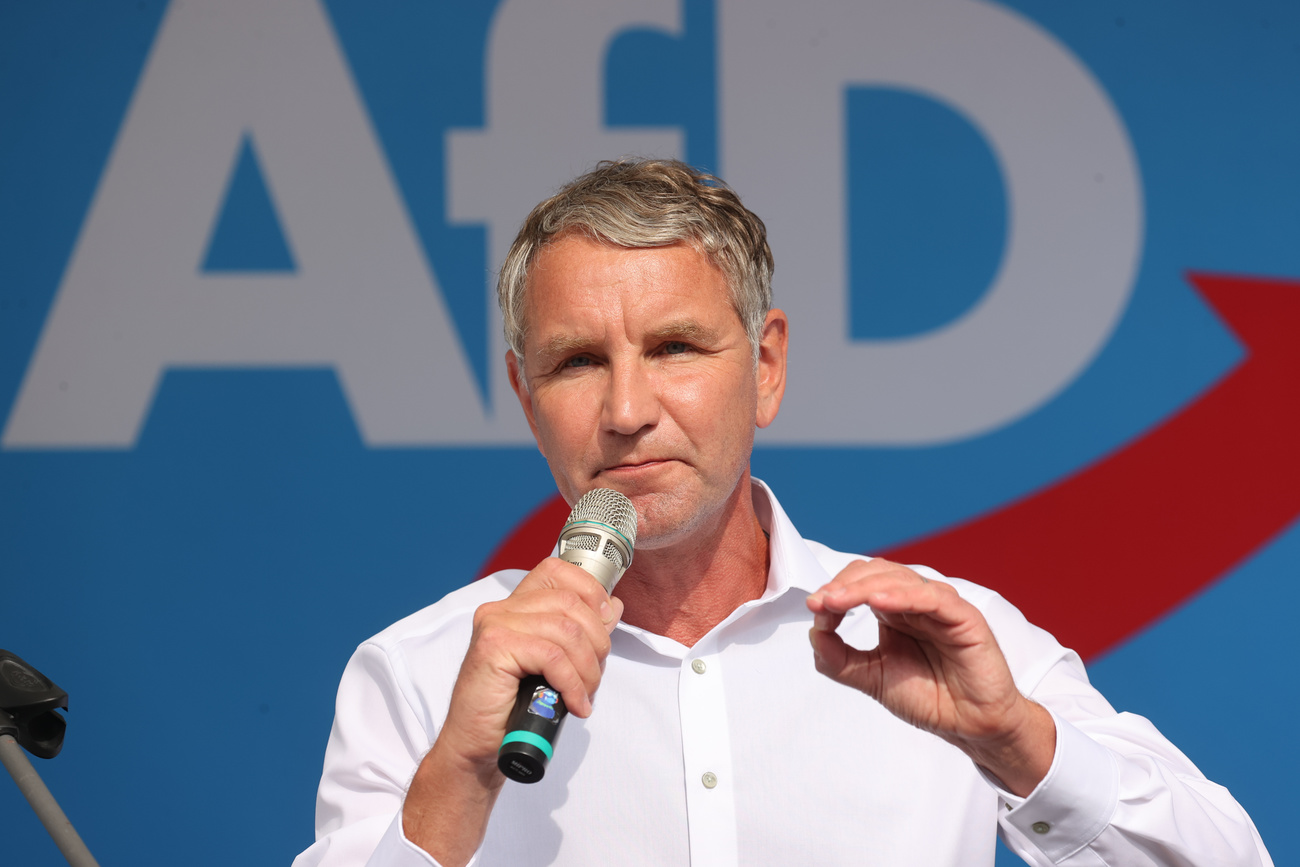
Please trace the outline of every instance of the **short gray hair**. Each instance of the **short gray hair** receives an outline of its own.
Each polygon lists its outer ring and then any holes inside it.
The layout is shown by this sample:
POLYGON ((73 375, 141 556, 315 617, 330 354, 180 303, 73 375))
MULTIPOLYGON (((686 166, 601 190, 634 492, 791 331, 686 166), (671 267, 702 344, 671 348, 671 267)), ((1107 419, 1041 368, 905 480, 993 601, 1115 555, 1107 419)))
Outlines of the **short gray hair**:
POLYGON ((756 358, 764 324, 772 303, 771 279, 774 266, 763 220, 743 206, 738 196, 720 179, 699 171, 679 160, 627 159, 601 162, 595 169, 571 181, 532 210, 521 227, 500 270, 497 289, 507 343, 522 363, 527 324, 523 313, 530 268, 543 248, 562 236, 578 233, 604 243, 631 248, 649 248, 685 242, 702 252, 726 277, 732 299, 756 358))

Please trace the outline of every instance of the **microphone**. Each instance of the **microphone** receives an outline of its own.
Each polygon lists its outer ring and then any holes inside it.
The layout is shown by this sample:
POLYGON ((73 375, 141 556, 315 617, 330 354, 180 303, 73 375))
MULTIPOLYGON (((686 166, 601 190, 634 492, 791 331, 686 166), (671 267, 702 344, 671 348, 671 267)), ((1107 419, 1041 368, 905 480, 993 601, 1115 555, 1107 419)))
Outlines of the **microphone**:
MULTIPOLYGON (((623 494, 607 489, 592 489, 577 502, 559 536, 559 558, 584 568, 610 593, 631 562, 636 537, 637 519, 633 505, 623 494)), ((521 679, 517 699, 507 723, 507 732, 498 753, 498 767, 508 778, 524 783, 533 783, 542 779, 568 711, 559 692, 548 685, 541 675, 531 675, 521 679)))

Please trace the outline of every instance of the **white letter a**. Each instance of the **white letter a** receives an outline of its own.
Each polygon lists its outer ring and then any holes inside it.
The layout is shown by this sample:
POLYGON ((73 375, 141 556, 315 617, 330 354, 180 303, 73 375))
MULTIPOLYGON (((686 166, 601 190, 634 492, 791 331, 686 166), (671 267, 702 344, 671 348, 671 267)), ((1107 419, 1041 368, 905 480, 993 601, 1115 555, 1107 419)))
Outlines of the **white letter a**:
POLYGON ((2 437, 4 447, 131 447, 139 435, 163 370, 169 366, 334 367, 364 440, 372 446, 475 442, 487 423, 465 357, 327 20, 316 0, 190 0, 170 5, 2 437), (238 150, 246 136, 252 138, 297 268, 296 273, 201 274, 200 267, 238 150))

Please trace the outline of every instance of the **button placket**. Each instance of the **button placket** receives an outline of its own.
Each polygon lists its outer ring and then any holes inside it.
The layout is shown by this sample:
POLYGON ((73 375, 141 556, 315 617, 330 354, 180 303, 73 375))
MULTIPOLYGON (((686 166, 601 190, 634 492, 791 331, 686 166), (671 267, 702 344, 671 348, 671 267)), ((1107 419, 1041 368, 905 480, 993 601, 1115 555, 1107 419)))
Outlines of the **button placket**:
POLYGON ((737 865, 737 845, 733 780, 725 695, 720 661, 715 649, 700 642, 683 662, 679 677, 679 698, 691 862, 714 865, 737 865))

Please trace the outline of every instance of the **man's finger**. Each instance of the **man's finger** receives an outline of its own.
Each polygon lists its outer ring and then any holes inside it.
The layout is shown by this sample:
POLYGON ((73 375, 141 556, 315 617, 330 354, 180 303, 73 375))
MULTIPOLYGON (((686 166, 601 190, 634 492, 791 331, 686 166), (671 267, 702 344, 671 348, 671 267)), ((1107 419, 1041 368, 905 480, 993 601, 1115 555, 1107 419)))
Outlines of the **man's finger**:
POLYGON ((850 646, 835 632, 813 628, 810 632, 810 640, 813 649, 815 666, 818 672, 839 683, 861 691, 873 697, 878 697, 881 692, 881 677, 878 650, 860 650, 850 646))

